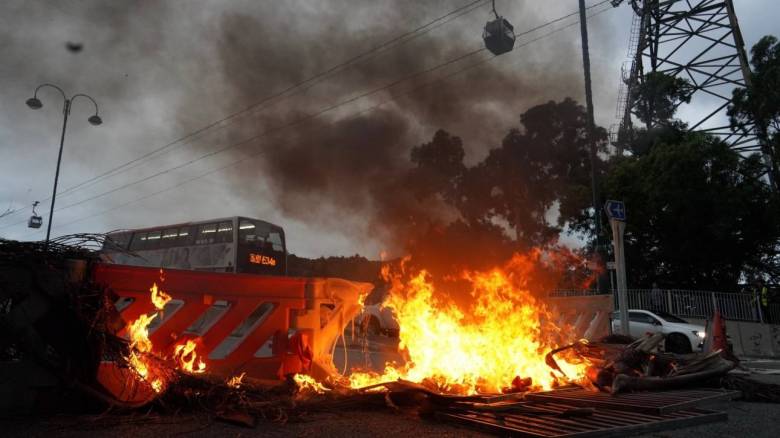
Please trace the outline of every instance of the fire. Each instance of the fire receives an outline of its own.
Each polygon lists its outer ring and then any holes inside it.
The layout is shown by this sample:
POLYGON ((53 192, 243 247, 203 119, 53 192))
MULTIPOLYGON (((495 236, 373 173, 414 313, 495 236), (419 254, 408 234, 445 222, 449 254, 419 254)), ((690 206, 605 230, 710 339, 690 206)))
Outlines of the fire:
POLYGON ((151 296, 151 300, 156 309, 162 310, 167 303, 172 299, 170 295, 159 289, 156 283, 153 283, 152 289, 150 287, 151 296))
POLYGON ((143 314, 139 316, 139 318, 129 324, 128 329, 127 329, 130 336, 130 347, 142 353, 146 353, 152 350, 152 343, 148 337, 149 335, 148 327, 156 317, 157 313, 147 315, 143 314))
MULTIPOLYGON (((563 375, 553 373, 545 363, 545 354, 565 341, 565 332, 555 325, 550 310, 529 291, 529 282, 536 265, 543 261, 539 251, 526 255, 516 255, 504 268, 483 272, 463 273, 471 288, 471 305, 464 310, 437 293, 428 273, 421 271, 404 284, 396 277, 385 305, 394 311, 400 326, 400 348, 407 358, 406 364, 387 363, 381 376, 375 373, 355 372, 349 378, 351 387, 360 387, 380 382, 401 379, 432 385, 444 392, 466 394, 531 389, 548 389, 565 379, 563 375)), ((565 358, 557 358, 568 378, 582 378, 588 364, 569 362, 565 358)))
MULTIPOLYGON (((161 377, 153 375, 155 373, 150 373, 150 365, 146 356, 152 349, 153 345, 149 337, 148 327, 157 316, 157 312, 150 314, 141 314, 138 319, 130 323, 127 327, 130 343, 130 352, 127 358, 129 363, 141 379, 149 383, 155 392, 161 392, 163 388, 163 381, 161 377)), ((151 301, 157 310, 161 311, 167 303, 171 300, 170 296, 158 288, 154 282, 152 288, 150 288, 151 296, 151 301)))
POLYGON ((235 388, 240 388, 243 382, 243 378, 245 377, 246 373, 247 372, 242 372, 240 375, 231 377, 231 378, 227 380, 226 384, 230 387, 235 388))
POLYGON ((299 392, 308 392, 313 393, 322 394, 330 390, 314 379, 311 376, 302 374, 296 374, 292 377, 297 386, 299 392))
MULTIPOLYGON (((153 344, 149 337, 149 326, 152 322, 172 299, 170 295, 166 293, 154 282, 150 289, 150 301, 158 312, 147 314, 141 314, 136 320, 129 323, 126 329, 130 343, 130 350, 127 361, 140 379, 148 383, 155 392, 161 392, 165 386, 165 378, 152 363, 150 354, 153 348, 153 344)), ((178 345, 174 348, 174 359, 178 364, 179 368, 186 372, 193 373, 201 373, 205 371, 207 365, 198 358, 196 351, 197 343, 188 339, 185 343, 178 345)), ((160 269, 160 282, 164 282, 164 273, 160 269)))
POLYGON ((181 369, 186 372, 193 373, 203 373, 206 369, 206 365, 202 360, 198 360, 196 351, 197 343, 189 339, 183 344, 179 344, 174 349, 174 357, 178 362, 181 369), (198 362, 197 368, 195 368, 196 359, 198 362))

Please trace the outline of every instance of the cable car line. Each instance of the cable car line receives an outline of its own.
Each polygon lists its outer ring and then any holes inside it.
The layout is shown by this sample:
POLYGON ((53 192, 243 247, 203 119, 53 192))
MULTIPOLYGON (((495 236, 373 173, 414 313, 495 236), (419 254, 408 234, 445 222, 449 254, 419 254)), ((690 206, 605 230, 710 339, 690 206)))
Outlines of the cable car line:
MULTIPOLYGON (((151 151, 61 191, 56 194, 62 196, 83 187, 88 187, 99 181, 132 169, 140 165, 144 161, 187 141, 192 140, 204 133, 239 116, 261 108, 275 100, 279 101, 309 89, 340 71, 361 61, 367 60, 385 52, 390 48, 413 40, 427 33, 483 6, 488 0, 475 0, 457 8, 418 27, 382 43, 343 62, 267 96, 256 102, 244 108, 187 134, 151 151)), ((25 209, 20 207, 2 217, 9 217, 25 209)), ((230 123, 226 123, 217 129, 225 128, 230 123)), ((42 201, 51 199, 50 195, 42 201)))
MULTIPOLYGON (((313 82, 306 90, 325 79, 329 75, 350 65, 363 58, 369 59, 367 55, 383 53, 380 51, 398 43, 405 43, 472 11, 477 9, 488 0, 477 0, 469 3, 414 29, 377 46, 321 73, 295 84, 280 92, 265 98, 259 102, 208 125, 169 143, 157 149, 105 172, 59 192, 58 195, 64 195, 85 186, 90 186, 102 179, 110 177, 135 168, 142 164, 142 161, 187 139, 192 138, 222 123, 254 109, 271 100, 308 83, 313 82)), ((575 15, 579 15, 577 11, 571 13, 530 29, 516 35, 523 36, 561 21, 575 15)), ((152 178, 193 163, 198 160, 192 160, 180 166, 145 177, 152 178)), ((68 208, 98 197, 103 196, 100 194, 94 197, 63 207, 68 208)), ((591 6, 586 9, 593 8, 608 2, 610 0, 604 0, 591 6)), ((22 210, 21 208, 9 213, 4 217, 9 217, 22 210)), ((1 227, 0 230, 22 223, 18 222, 1 227)), ((408 80, 420 75, 413 75, 402 80, 408 80)), ((123 186, 109 192, 112 193, 124 187, 123 186)), ((213 154, 207 154, 201 158, 206 158, 213 154)), ((220 129, 229 125, 225 123, 220 129)), ((218 150, 214 153, 219 153, 223 150, 218 150)), ((47 197, 44 201, 51 198, 47 197)))
MULTIPOLYGON (((183 186, 197 180, 261 155, 269 152, 264 149, 247 156, 187 179, 170 187, 140 197, 102 211, 88 215, 60 225, 59 229, 88 219, 106 214, 134 203, 139 202, 183 186)), ((390 98, 373 106, 360 111, 348 117, 332 121, 325 126, 331 125, 342 121, 357 117, 367 112, 373 111, 386 104, 397 100, 401 97, 405 96, 436 83, 441 82, 491 61, 498 56, 494 55, 483 59, 441 77, 435 79, 390 98)), ((579 19, 562 27, 544 34, 517 46, 516 48, 521 48, 579 24, 579 19)), ((610 6, 587 16, 592 18, 614 8, 610 6)), ((242 143, 250 142, 266 134, 262 133, 242 141, 242 143)), ((610 0, 606 0, 587 8, 590 9, 605 3, 610 0)), ((30 233, 23 238, 30 237, 36 233, 30 233)), ((292 122, 296 124, 304 121, 304 120, 292 122)), ((317 113, 310 116, 316 117, 317 113)), ((556 22, 561 21, 557 18, 556 22)))
MULTIPOLYGON (((244 145, 265 136, 285 129, 315 118, 327 112, 360 99, 387 89, 412 78, 420 76, 456 62, 486 50, 485 48, 480 48, 428 69, 414 73, 385 85, 324 108, 315 113, 303 117, 281 126, 276 127, 209 153, 181 164, 140 179, 80 201, 61 207, 54 211, 58 211, 70 208, 107 195, 128 187, 162 175, 194 163, 232 148, 244 145)), ((525 43, 518 47, 522 47, 577 24, 578 20, 560 29, 555 30, 525 43)), ((460 70, 456 71, 453 76, 494 58, 494 56, 460 70)), ((375 109, 389 101, 386 101, 367 109, 366 111, 375 109)), ((234 165, 244 161, 246 157, 235 161, 226 167, 234 165)), ((593 17, 612 8, 608 8, 592 15, 593 17)), ((589 7, 592 8, 607 2, 607 0, 589 7)), ((260 152, 249 156, 252 157, 264 153, 265 151, 260 152)), ((418 89, 416 88, 404 94, 408 94, 418 89)), ((559 18, 549 23, 561 21, 559 18)), ((210 171, 201 176, 214 173, 210 171)), ((537 26, 537 30, 544 26, 537 26)), ((524 32, 519 35, 528 34, 524 32)), ((1 230, 9 226, 0 228, 1 230)))

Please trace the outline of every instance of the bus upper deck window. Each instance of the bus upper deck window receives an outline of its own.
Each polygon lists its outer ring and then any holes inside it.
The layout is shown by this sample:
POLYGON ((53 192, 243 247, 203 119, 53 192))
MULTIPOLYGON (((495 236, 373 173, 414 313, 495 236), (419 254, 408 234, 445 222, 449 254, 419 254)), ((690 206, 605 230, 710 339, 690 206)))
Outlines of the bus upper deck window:
POLYGON ((147 233, 135 233, 130 246, 131 251, 146 249, 147 233))
POLYGON ((217 231, 216 242, 232 242, 233 232, 233 226, 231 222, 220 222, 217 231))
POLYGON ((167 229, 162 232, 161 242, 161 246, 166 248, 170 247, 175 246, 176 242, 176 238, 178 237, 178 229, 175 228, 171 229, 167 229))
POLYGON ((239 224, 239 241, 244 242, 248 242, 256 240, 256 227, 254 223, 248 220, 242 219, 239 224))
POLYGON ((180 228, 178 232, 177 243, 178 246, 184 246, 193 245, 194 235, 192 227, 186 226, 180 228))
POLYGON ((146 241, 145 249, 155 249, 160 248, 161 244, 160 245, 161 235, 161 231, 152 231, 148 233, 146 241))
POLYGON ((197 237, 196 244, 207 244, 214 243, 216 239, 217 227, 217 223, 208 224, 200 225, 198 229, 198 233, 197 237))
POLYGON ((284 246, 282 240, 281 233, 275 231, 268 234, 268 240, 272 245, 273 249, 276 251, 282 251, 284 250, 284 246))

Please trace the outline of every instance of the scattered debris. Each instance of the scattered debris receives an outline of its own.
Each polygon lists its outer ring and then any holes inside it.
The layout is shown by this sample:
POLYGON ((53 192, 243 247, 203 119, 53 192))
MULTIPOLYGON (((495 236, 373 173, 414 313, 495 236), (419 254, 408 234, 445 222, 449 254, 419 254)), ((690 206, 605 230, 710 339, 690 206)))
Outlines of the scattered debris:
POLYGON ((712 379, 726 375, 729 371, 735 368, 736 364, 723 358, 720 349, 710 353, 696 353, 681 355, 657 351, 664 338, 663 333, 656 333, 628 344, 592 343, 581 341, 551 351, 546 357, 546 362, 551 368, 559 370, 555 355, 562 352, 573 351, 593 364, 587 369, 587 376, 595 388, 615 394, 623 392, 650 390, 665 390, 703 384, 712 379))

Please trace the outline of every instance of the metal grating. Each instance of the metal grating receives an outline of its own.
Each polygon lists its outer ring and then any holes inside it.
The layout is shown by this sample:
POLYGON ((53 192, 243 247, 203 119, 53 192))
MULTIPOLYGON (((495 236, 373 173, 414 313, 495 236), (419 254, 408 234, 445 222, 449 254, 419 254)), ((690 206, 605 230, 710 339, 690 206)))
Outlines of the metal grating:
POLYGON ((438 419, 449 422, 455 422, 501 435, 528 437, 584 437, 623 436, 691 426, 727 420, 727 413, 698 409, 688 409, 661 415, 656 415, 605 409, 595 409, 591 415, 572 417, 567 417, 566 412, 572 410, 571 406, 553 403, 533 403, 524 406, 533 409, 532 413, 497 412, 474 410, 441 411, 435 414, 438 419))
POLYGON ((590 391, 578 388, 526 394, 525 399, 530 401, 563 403, 572 406, 583 406, 635 412, 648 414, 661 415, 692 407, 704 402, 720 400, 730 400, 740 396, 740 391, 720 390, 685 390, 642 392, 626 393, 614 395, 606 393, 590 391))

